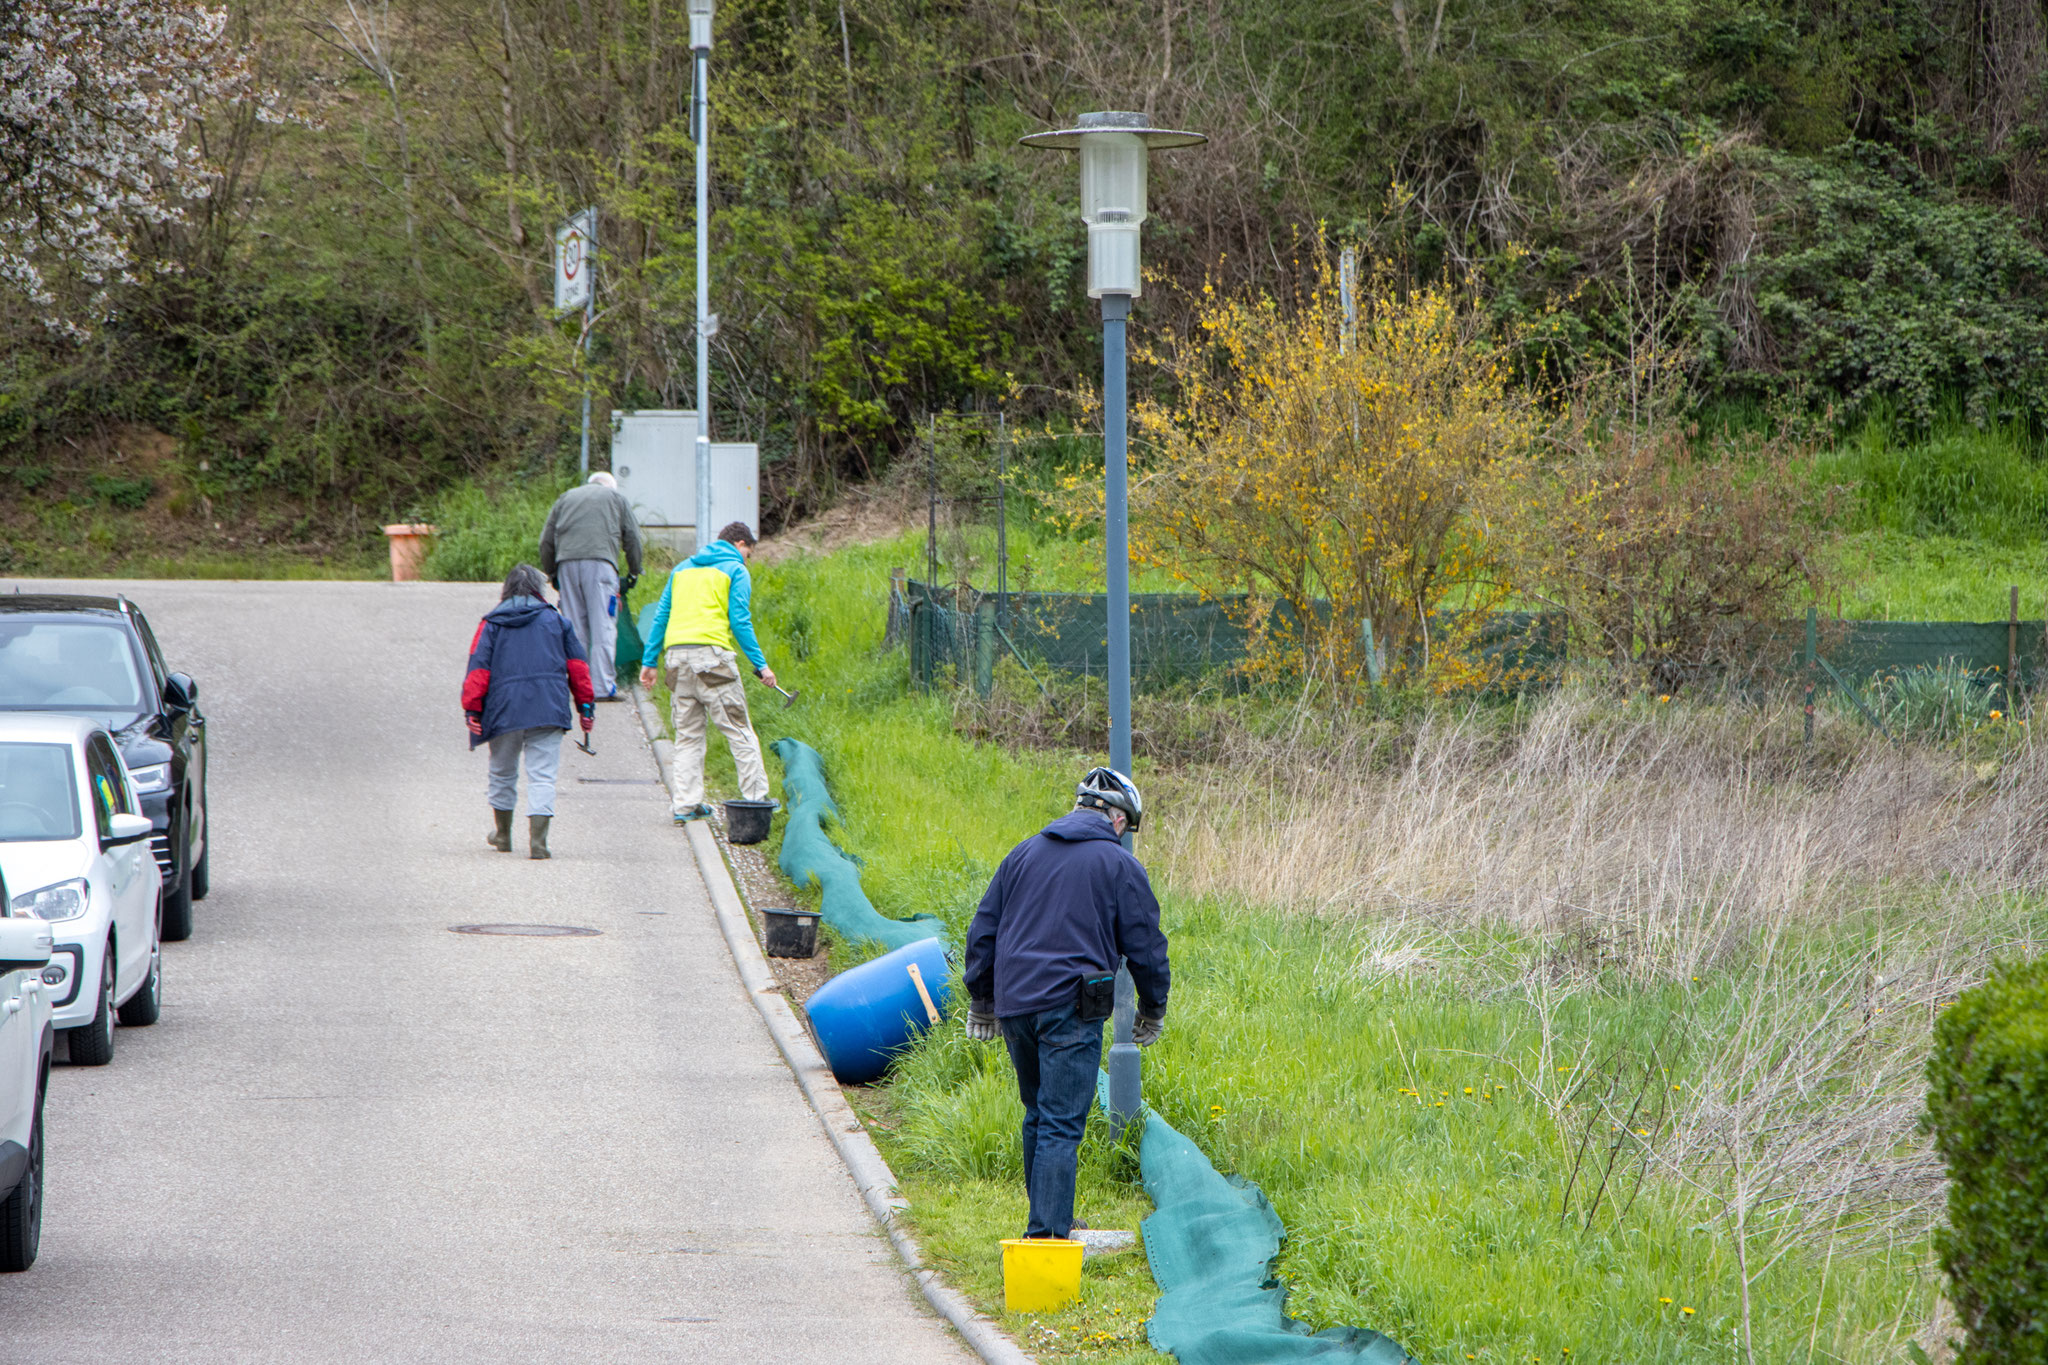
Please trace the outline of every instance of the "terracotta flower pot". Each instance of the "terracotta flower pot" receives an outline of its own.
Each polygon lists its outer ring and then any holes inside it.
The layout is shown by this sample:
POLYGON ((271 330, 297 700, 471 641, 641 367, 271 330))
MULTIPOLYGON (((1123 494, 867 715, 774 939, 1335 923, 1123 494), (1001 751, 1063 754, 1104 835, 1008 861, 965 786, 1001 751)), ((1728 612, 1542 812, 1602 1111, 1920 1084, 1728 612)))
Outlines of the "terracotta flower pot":
POLYGON ((437 533, 438 527, 427 524, 392 524, 382 528, 389 542, 392 582, 418 581, 421 566, 426 552, 428 539, 437 533))

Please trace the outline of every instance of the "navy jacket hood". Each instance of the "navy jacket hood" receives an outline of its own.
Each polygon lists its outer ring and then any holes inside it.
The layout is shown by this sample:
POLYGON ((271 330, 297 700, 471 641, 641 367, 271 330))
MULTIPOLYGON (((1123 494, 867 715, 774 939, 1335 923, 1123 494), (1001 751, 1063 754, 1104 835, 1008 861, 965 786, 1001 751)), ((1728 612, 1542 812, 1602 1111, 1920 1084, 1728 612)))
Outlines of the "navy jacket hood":
POLYGON ((971 1000, 1001 1017, 1015 1017, 1075 1003, 1082 978, 1114 972, 1121 958, 1131 968, 1142 1011, 1153 1015, 1164 1010, 1170 985, 1167 944, 1159 925, 1159 907, 1141 863, 1123 846, 1107 820, 1093 811, 1073 811, 1056 819, 1010 852, 991 881, 969 929, 963 977, 971 1000))
POLYGON ((1044 837, 1069 842, 1100 840, 1110 842, 1121 848, 1121 841, 1108 820, 1093 811, 1076 810, 1048 824, 1040 833, 1044 837))

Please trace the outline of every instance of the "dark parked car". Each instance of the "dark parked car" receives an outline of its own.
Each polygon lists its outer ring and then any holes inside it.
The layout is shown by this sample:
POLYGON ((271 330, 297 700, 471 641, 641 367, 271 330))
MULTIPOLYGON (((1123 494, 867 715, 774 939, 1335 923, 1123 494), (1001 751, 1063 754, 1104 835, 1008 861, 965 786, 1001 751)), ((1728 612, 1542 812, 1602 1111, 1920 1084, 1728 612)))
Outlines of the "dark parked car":
POLYGON ((205 720, 197 705, 197 684, 186 674, 169 671, 143 613, 123 597, 16 594, 0 594, 0 710, 60 712, 98 720, 114 735, 154 829, 150 844, 164 882, 162 939, 183 940, 191 934, 193 901, 206 897, 209 879, 205 720))

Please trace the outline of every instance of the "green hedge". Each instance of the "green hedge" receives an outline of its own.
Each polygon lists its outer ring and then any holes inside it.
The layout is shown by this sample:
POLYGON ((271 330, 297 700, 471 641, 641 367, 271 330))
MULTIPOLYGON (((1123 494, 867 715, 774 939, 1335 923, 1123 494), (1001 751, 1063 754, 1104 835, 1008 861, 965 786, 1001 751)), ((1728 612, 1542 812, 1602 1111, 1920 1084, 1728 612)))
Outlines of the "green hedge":
POLYGON ((2048 958, 2007 966, 1945 1011, 1935 1025, 1927 1122, 1950 1173, 1949 1226, 1937 1236, 1952 1301, 1969 1336, 1956 1365, 2020 1365, 2048 1362, 2048 958))

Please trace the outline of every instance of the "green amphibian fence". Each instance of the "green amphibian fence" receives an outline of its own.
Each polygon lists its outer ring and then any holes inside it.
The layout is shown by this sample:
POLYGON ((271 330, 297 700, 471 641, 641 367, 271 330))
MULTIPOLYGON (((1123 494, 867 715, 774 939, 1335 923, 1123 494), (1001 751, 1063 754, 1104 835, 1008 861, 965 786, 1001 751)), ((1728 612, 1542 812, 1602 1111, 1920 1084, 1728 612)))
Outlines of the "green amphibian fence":
MULTIPOLYGON (((913 681, 926 689, 947 676, 989 691, 996 659, 1008 653, 1032 669, 1045 668, 1088 676, 1102 676, 1107 668, 1106 599, 1104 595, 936 589, 911 579, 891 586, 888 641, 908 646, 913 681)), ((1233 666, 1244 659, 1252 632, 1240 622, 1244 598, 1204 599, 1192 594, 1132 594, 1131 658, 1134 683, 1154 688, 1233 666)), ((1566 621, 1558 613, 1497 613, 1481 628, 1481 650, 1512 678, 1554 679, 1565 661, 1566 621)))
MULTIPOLYGON (((1107 665, 1104 596, 1029 592, 985 593, 966 587, 949 590, 899 578, 890 588, 888 642, 907 645, 912 680, 925 689, 948 677, 988 692, 996 660, 1007 653, 1031 667, 1100 677, 1107 665)), ((2009 620, 1990 622, 1818 621, 1807 649, 1808 622, 1787 621, 1778 633, 1776 670, 1796 679, 1810 671, 1823 683, 1847 684, 1927 668, 1952 667, 1973 675, 1979 686, 2005 694, 2035 688, 2048 669, 2042 620, 2009 620)), ((1191 594, 1132 594, 1131 652, 1134 683, 1153 688, 1232 666, 1244 659, 1250 633, 1236 618, 1239 600, 1206 600, 1191 594)), ((1482 629, 1482 650, 1523 687, 1554 683, 1567 659, 1567 622, 1560 613, 1498 613, 1482 629)))

